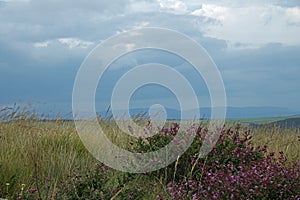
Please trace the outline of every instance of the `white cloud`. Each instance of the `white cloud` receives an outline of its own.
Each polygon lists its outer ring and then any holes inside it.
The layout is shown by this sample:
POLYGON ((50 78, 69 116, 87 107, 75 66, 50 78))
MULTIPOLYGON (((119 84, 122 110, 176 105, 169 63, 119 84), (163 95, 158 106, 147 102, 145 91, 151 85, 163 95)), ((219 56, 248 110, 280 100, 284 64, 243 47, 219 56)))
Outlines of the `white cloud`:
POLYGON ((159 6, 156 1, 139 0, 131 0, 129 5, 128 7, 130 12, 153 12, 158 10, 159 8, 159 6))
POLYGON ((41 48, 48 47, 48 46, 50 43, 50 41, 47 41, 43 42, 37 42, 33 44, 35 46, 33 47, 41 48))
POLYGON ((80 48, 84 49, 88 48, 92 45, 94 45, 94 42, 82 40, 77 38, 58 38, 60 39, 49 40, 41 42, 37 42, 33 43, 33 46, 37 48, 45 48, 50 46, 51 45, 56 44, 65 45, 69 48, 72 49, 76 48, 80 48))
MULTIPOLYGON (((300 7, 280 7, 277 2, 270 3, 270 1, 233 2, 226 0, 219 1, 211 0, 204 0, 200 2, 197 0, 136 0, 112 2, 105 0, 101 1, 93 1, 88 4, 81 4, 80 1, 65 1, 58 6, 54 3, 50 1, 41 2, 39 1, 26 1, 22 6, 11 3, 2 9, 0 13, 0 24, 2 28, 0 31, 2 38, 9 38, 14 41, 18 40, 35 41, 50 41, 56 38, 62 38, 59 42, 72 48, 86 48, 90 45, 89 41, 81 41, 80 38, 87 38, 94 41, 102 40, 121 30, 121 31, 148 26, 152 26, 169 28, 196 36, 203 35, 210 37, 227 41, 229 47, 250 48, 259 47, 269 43, 280 43, 288 45, 298 45, 300 42, 298 37, 300 30, 300 7)), ((34 47, 47 47, 49 43, 36 43, 34 47)), ((24 0, 14 0, 8 2, 24 2, 24 0)))
POLYGON ((191 12, 191 15, 204 17, 211 20, 206 24, 201 24, 200 28, 204 33, 207 36, 227 41, 231 47, 237 46, 245 48, 250 47, 250 48, 262 46, 269 43, 280 43, 286 45, 300 45, 300 40, 299 36, 300 32, 300 7, 286 8, 272 5, 256 6, 247 6, 231 7, 221 6, 214 4, 204 4, 201 9, 191 12))
POLYGON ((221 22, 223 22, 227 17, 228 19, 229 10, 228 8, 215 5, 208 4, 204 4, 203 6, 202 4, 202 8, 195 10, 191 13, 191 15, 198 16, 202 16, 210 18, 212 18, 221 22))
POLYGON ((300 26, 300 7, 294 7, 290 8, 287 8, 286 11, 287 22, 292 25, 296 25, 300 26))
POLYGON ((178 0, 158 0, 161 12, 162 11, 164 11, 169 12, 175 14, 184 14, 188 12, 186 4, 182 1, 178 0))
POLYGON ((67 45, 70 49, 77 48, 84 48, 84 49, 89 47, 89 46, 94 44, 94 43, 89 41, 81 40, 77 38, 61 38, 57 40, 62 44, 67 45))
POLYGON ((112 48, 116 50, 120 49, 124 50, 128 52, 132 51, 136 46, 136 44, 134 43, 119 43, 117 44, 112 47, 112 48))

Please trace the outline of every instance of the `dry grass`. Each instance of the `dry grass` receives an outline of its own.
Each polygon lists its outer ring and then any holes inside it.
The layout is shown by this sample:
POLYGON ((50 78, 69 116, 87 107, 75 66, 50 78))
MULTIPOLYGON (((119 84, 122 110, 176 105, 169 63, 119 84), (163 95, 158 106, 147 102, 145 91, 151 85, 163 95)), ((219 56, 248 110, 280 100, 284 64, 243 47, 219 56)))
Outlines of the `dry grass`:
MULTIPOLYGON (((0 123, 0 197, 5 196, 6 182, 11 182, 10 190, 19 191, 22 183, 39 189, 43 193, 48 193, 55 190, 55 185, 68 174, 75 170, 78 166, 83 172, 91 168, 97 162, 88 152, 83 145, 77 133, 73 122, 60 120, 48 121, 41 121, 29 119, 25 120, 20 119, 10 122, 0 123), (51 180, 50 188, 46 188, 44 183, 47 178, 51 180)), ((275 127, 266 127, 252 130, 253 140, 253 144, 257 146, 262 146, 267 144, 269 151, 276 152, 283 151, 289 161, 300 161, 300 140, 299 142, 300 131, 296 129, 282 129, 275 127)), ((114 123, 106 126, 106 133, 109 132, 108 137, 115 143, 125 148, 131 138, 120 134, 120 130, 116 129, 114 123)))
POLYGON ((300 130, 298 129, 284 129, 274 126, 270 127, 266 126, 266 127, 255 129, 252 130, 253 142, 254 145, 259 146, 267 145, 269 153, 270 152, 278 152, 282 151, 287 158, 288 161, 300 161, 300 130))
POLYGON ((0 179, 2 190, 6 182, 10 183, 11 190, 17 190, 23 182, 28 186, 34 186, 39 189, 43 190, 44 183, 45 179, 50 179, 54 184, 57 180, 61 180, 64 176, 72 171, 75 167, 79 166, 83 169, 89 169, 95 163, 95 159, 86 151, 78 136, 74 127, 70 122, 55 121, 51 122, 43 122, 22 120, 6 123, 0 123, 0 179))

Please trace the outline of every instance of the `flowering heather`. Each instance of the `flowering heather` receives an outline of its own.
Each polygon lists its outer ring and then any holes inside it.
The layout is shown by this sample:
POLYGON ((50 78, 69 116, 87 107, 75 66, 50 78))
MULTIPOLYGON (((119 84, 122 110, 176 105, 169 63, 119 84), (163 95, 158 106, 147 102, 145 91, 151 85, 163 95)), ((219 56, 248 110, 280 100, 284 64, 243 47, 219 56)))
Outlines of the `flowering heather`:
MULTIPOLYGON (((267 153, 267 147, 255 147, 251 145, 251 140, 250 131, 243 132, 238 128, 234 129, 222 130, 220 138, 215 147, 206 158, 198 160, 191 176, 185 175, 183 179, 168 183, 167 187, 172 199, 300 199, 300 162, 287 163, 285 157, 281 151, 277 154, 273 153, 267 153)), ((200 128, 198 132, 198 138, 208 130, 200 128)), ((195 156, 191 155, 191 162, 196 162, 195 156)))
MULTIPOLYGON (((81 191, 85 191, 83 196, 94 194, 92 191, 101 191, 101 195, 105 194, 110 198, 115 194, 123 199, 137 199, 144 198, 150 190, 156 194, 155 198, 160 199, 234 199, 300 199, 300 162, 288 163, 282 152, 276 154, 272 152, 268 154, 267 146, 260 147, 256 147, 251 144, 251 135, 249 130, 244 131, 238 126, 234 128, 224 129, 220 130, 220 137, 216 145, 208 155, 204 158, 199 158, 198 155, 203 139, 208 132, 207 128, 197 127, 197 136, 189 149, 172 164, 163 169, 152 172, 140 174, 129 174, 123 173, 118 179, 123 180, 108 190, 106 184, 110 182, 109 169, 107 169, 101 173, 92 174, 90 179, 96 181, 95 183, 90 182, 88 178, 72 179, 82 188, 76 187, 81 191), (165 188, 165 192, 158 192, 156 187, 161 187, 165 188), (125 185, 134 183, 135 187, 131 188, 125 187, 125 185), (113 189, 112 193, 107 192, 113 189), (150 180, 150 183, 144 180, 150 180), (99 180, 99 185, 96 180, 99 180)), ((134 146, 135 150, 151 151, 159 148, 167 143, 176 135, 179 130, 179 125, 175 123, 166 128, 161 129, 155 137, 143 139, 139 138, 134 146)), ((71 186, 71 190, 62 190, 68 191, 73 194, 71 186)), ((158 162, 157 158, 152 162, 158 162)))

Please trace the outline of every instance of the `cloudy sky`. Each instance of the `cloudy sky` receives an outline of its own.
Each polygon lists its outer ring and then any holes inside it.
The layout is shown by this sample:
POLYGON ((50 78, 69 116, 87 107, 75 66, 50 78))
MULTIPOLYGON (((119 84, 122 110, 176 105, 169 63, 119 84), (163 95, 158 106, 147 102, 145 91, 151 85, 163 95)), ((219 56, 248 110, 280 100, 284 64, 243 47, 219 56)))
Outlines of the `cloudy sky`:
MULTIPOLYGON (((66 0, 62 1, 52 0, 0 0, 0 104, 10 104, 16 102, 41 102, 50 107, 54 105, 71 109, 73 84, 78 70, 84 59, 95 46, 113 35, 137 28, 146 27, 159 27, 172 29, 185 34, 195 40, 205 48, 216 64, 223 78, 227 95, 227 102, 229 106, 275 106, 288 108, 294 111, 300 111, 300 12, 300 2, 296 0, 256 0, 250 1, 178 0, 121 0, 117 1, 97 0, 91 0, 87 2, 76 0, 66 0)), ((163 64, 176 65, 176 59, 158 52, 141 52, 118 61, 111 66, 110 71, 99 86, 98 103, 106 107, 109 103, 109 88, 115 84, 111 81, 122 74, 127 66, 131 67, 155 59, 163 64)), ((153 86, 144 89, 135 94, 137 106, 156 98, 160 98, 162 102, 170 102, 167 98, 174 97, 170 92, 153 86)), ((186 69, 185 75, 193 81, 194 71, 186 69)), ((196 94, 205 99, 205 95, 199 90, 196 94)), ((178 66, 182 68, 189 68, 178 61, 178 66)), ((203 100, 202 106, 208 106, 207 101, 203 100)))

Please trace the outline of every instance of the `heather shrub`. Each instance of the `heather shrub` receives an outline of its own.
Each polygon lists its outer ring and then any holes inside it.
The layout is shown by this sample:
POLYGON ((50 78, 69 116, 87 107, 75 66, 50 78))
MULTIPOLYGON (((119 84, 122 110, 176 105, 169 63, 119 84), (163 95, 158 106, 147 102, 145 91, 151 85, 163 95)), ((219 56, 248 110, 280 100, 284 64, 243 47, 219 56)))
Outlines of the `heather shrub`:
POLYGON ((277 159, 269 157, 269 158, 263 161, 253 163, 248 167, 240 166, 237 168, 230 164, 218 166, 218 170, 211 169, 211 167, 203 166, 202 171, 203 172, 200 180, 190 179, 180 182, 172 182, 168 184, 168 189, 173 199, 250 199, 295 199, 299 198, 300 191, 299 178, 299 165, 291 167, 285 167, 273 162, 277 159))
MULTIPOLYGON (((287 164, 285 156, 281 152, 277 154, 273 153, 267 154, 267 147, 254 147, 251 143, 251 138, 249 130, 243 131, 238 126, 234 129, 230 128, 226 130, 222 130, 220 137, 216 145, 206 158, 190 161, 195 163, 192 176, 184 176, 187 178, 181 180, 173 181, 168 184, 168 190, 173 199, 296 199, 300 198, 300 163, 292 163, 287 164)), ((200 129, 199 136, 208 131, 200 129)), ((195 158, 195 154, 190 156, 195 158)))
MULTIPOLYGON (((171 181, 181 181, 191 177, 191 176, 195 179, 202 177, 201 170, 199 170, 204 163, 209 166, 216 166, 216 168, 212 167, 211 170, 216 170, 221 165, 230 163, 236 167, 242 165, 248 165, 252 161, 258 161, 263 159, 266 148, 255 148, 250 145, 251 138, 249 130, 244 131, 238 126, 234 128, 222 129, 220 131, 220 137, 215 146, 207 157, 203 158, 199 158, 199 153, 203 140, 208 132, 208 129, 195 124, 190 127, 196 129, 196 136, 193 142, 187 151, 174 162, 165 168, 151 173, 158 177, 163 177, 163 182, 167 183, 171 181)), ((161 129, 158 134, 153 137, 145 139, 139 139, 139 141, 136 149, 139 151, 151 151, 156 150, 169 143, 178 132, 181 129, 177 123, 173 123, 167 128, 161 129)))
MULTIPOLYGON (((197 128, 196 137, 189 149, 180 157, 175 162, 164 168, 156 171, 144 174, 132 174, 116 172, 101 165, 100 170, 92 172, 85 176, 76 176, 72 178, 72 187, 66 187, 70 190, 62 189, 69 198, 80 199, 88 196, 96 199, 100 197, 106 199, 116 196, 120 199, 142 199, 154 193, 156 198, 167 199, 165 198, 178 199, 295 199, 300 198, 300 163, 291 163, 287 164, 285 156, 281 153, 276 154, 267 152, 267 146, 259 147, 253 146, 251 142, 251 135, 249 130, 244 130, 238 126, 220 130, 220 136, 215 146, 209 154, 204 158, 199 158, 198 155, 203 139, 208 132, 207 128, 193 125, 197 128), (158 192, 157 188, 161 188, 162 185, 170 194, 166 194, 163 190, 158 192)), ((180 129, 178 124, 174 123, 165 128, 159 130, 154 137, 142 139, 138 138, 132 145, 132 150, 143 152, 153 151, 158 149, 170 142, 180 129)))

